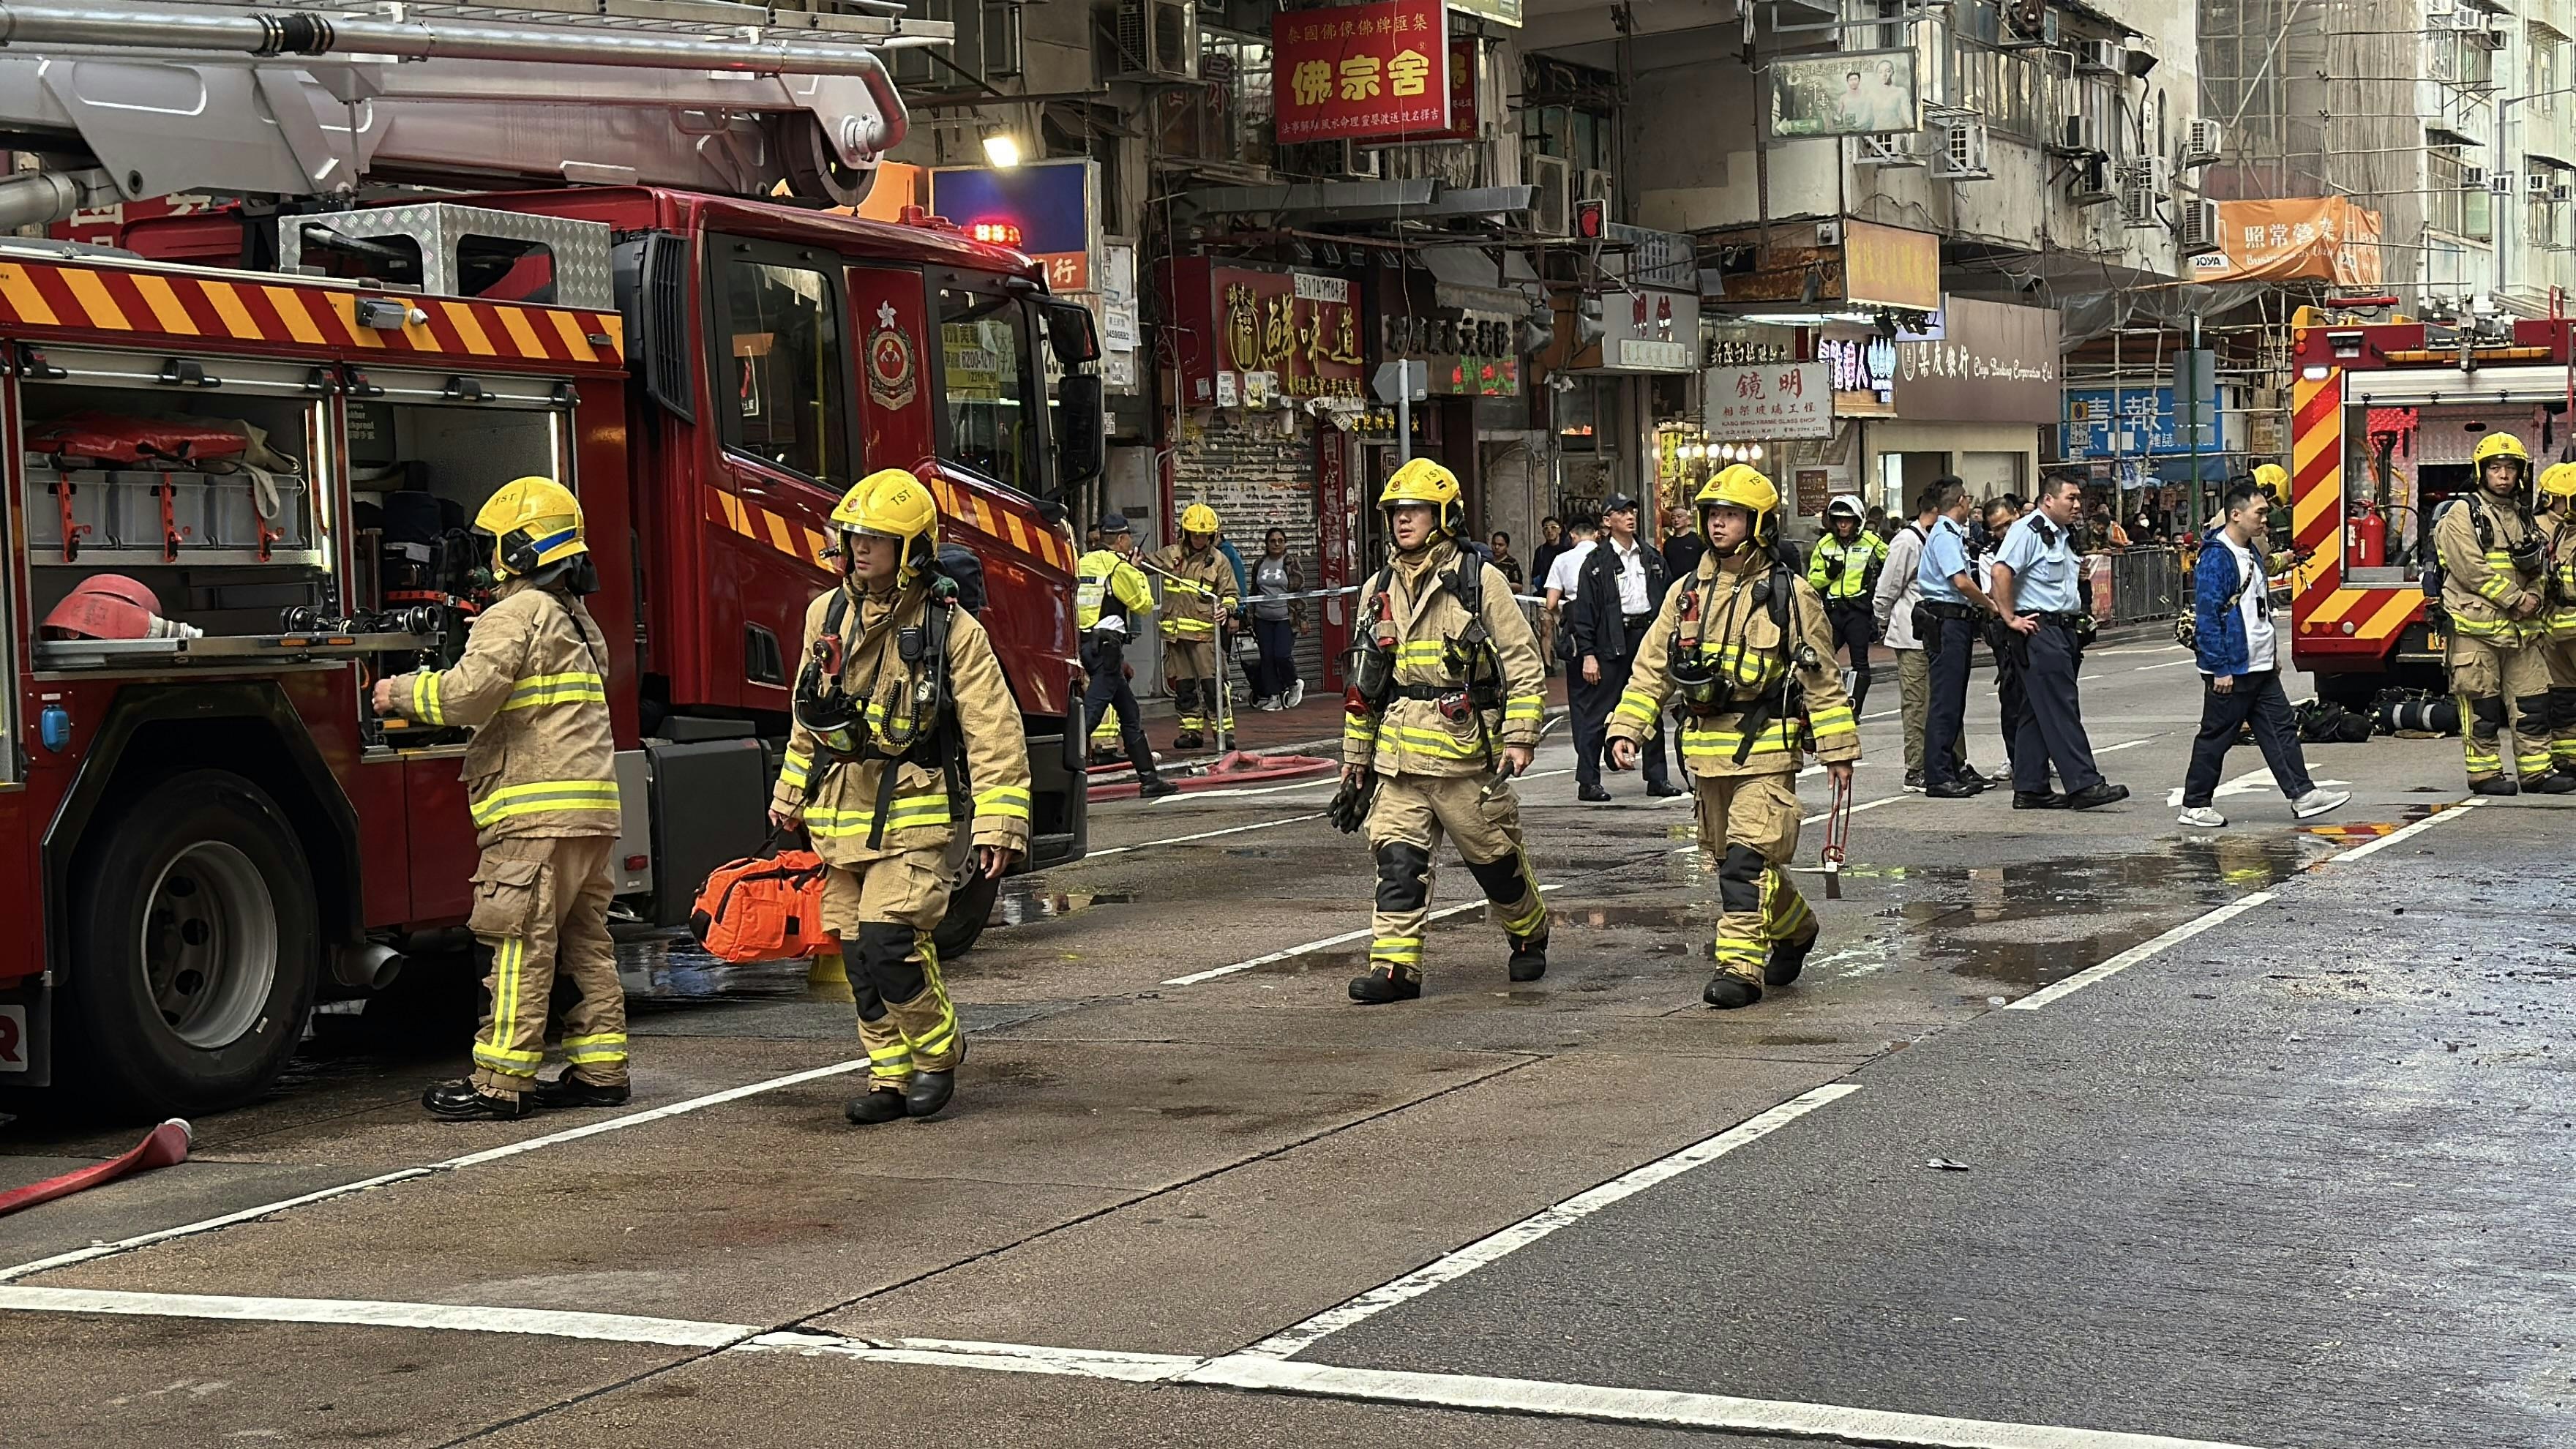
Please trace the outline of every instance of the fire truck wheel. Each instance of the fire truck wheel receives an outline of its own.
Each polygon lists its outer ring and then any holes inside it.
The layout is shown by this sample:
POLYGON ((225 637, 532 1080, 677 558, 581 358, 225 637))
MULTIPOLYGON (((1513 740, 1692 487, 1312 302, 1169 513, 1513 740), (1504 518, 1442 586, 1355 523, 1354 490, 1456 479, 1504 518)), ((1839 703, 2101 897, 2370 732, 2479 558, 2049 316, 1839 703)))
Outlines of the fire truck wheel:
POLYGON ((933 934, 933 942, 943 962, 964 954, 972 948, 985 928, 1000 890, 1000 882, 984 878, 980 872, 971 870, 971 855, 968 877, 953 890, 946 914, 933 934))
POLYGON ((72 886, 73 949, 65 999, 77 1054, 99 1089, 156 1113, 205 1111, 240 1103, 273 1082, 295 1050, 320 978, 315 894, 303 849, 278 805, 251 780, 223 771, 196 771, 153 785, 111 819, 83 852, 72 886))

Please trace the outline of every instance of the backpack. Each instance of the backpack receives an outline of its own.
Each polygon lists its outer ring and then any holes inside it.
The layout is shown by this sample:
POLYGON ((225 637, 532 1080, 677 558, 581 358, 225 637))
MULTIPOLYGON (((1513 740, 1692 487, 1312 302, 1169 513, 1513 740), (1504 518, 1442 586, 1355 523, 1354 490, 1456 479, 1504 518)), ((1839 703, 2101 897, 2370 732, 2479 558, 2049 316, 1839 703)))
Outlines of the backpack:
POLYGON ((959 544, 943 543, 937 549, 933 572, 953 584, 955 601, 968 613, 979 615, 987 600, 985 577, 980 557, 971 550, 959 544))
POLYGON ((695 900, 688 926, 700 945, 719 960, 739 963, 820 955, 836 947, 835 939, 821 929, 820 914, 826 865, 810 851, 787 851, 772 857, 754 857, 733 861, 712 871, 695 900))

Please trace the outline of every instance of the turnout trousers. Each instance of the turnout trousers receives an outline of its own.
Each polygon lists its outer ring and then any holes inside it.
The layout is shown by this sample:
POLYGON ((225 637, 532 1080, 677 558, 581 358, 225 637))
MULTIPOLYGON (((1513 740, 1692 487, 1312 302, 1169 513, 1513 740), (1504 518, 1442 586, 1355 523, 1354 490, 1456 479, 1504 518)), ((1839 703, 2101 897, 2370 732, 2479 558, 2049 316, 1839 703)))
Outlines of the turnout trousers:
POLYGON ((2551 769, 2555 748, 2553 678, 2545 643, 2479 639, 2454 632, 2448 644, 2450 684, 2458 699, 2467 777, 2472 784, 2503 774, 2505 733, 2510 709, 2514 764, 2524 783, 2534 783, 2551 769))
POLYGON ((2557 770, 2576 772, 2576 637, 2551 639, 2537 646, 2543 650, 2548 669, 2550 691, 2549 702, 2551 731, 2550 748, 2554 766, 2557 770))
POLYGON ((489 1005, 472 1049, 474 1087, 490 1096, 515 1097, 534 1088, 543 1052, 555 976, 559 968, 571 977, 580 995, 565 1015, 562 1048, 572 1076, 595 1085, 618 1086, 628 1081, 628 1051, 624 1000, 606 920, 614 889, 611 861, 617 842, 610 836, 504 838, 485 848, 474 876, 470 928, 490 954, 489 1005))
POLYGON ((926 848, 891 853, 860 865, 831 865, 825 878, 821 912, 822 926, 836 937, 856 1008, 858 1035, 870 1059, 870 1088, 904 1086, 916 1071, 950 1071, 961 1058, 959 1025, 952 1002, 944 989, 932 935, 946 913, 951 890, 944 849, 926 848))
POLYGON ((1783 869, 1794 853, 1802 821, 1793 772, 1733 776, 1699 776, 1694 779, 1699 846, 1718 862, 1721 913, 1712 952, 1718 971, 1760 985, 1769 948, 1775 943, 1813 940, 1819 929, 1814 915, 1783 869))
POLYGON ((1387 967, 1399 976, 1419 981, 1434 873, 1433 859, 1444 836, 1452 840, 1492 907, 1492 915, 1515 944, 1545 940, 1549 917, 1524 846, 1516 795, 1509 783, 1490 771, 1462 776, 1393 775, 1380 780, 1366 820, 1367 838, 1376 859, 1377 881, 1369 968, 1387 967))
POLYGON ((1216 692, 1221 687, 1216 644, 1209 638, 1187 639, 1171 638, 1164 641, 1164 677, 1175 702, 1178 730, 1185 735, 1217 729, 1223 717, 1216 692))

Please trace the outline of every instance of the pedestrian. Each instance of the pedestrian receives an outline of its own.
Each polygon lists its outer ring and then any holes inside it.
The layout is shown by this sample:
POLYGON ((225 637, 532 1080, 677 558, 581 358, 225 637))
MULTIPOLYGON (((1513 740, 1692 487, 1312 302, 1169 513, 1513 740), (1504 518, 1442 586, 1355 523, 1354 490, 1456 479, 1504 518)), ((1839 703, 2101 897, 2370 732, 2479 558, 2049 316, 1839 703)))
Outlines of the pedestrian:
POLYGON ((1924 749, 1924 793, 1930 798, 1963 799, 1989 788, 1984 777, 1967 766, 1963 743, 1966 697, 1979 618, 1997 611, 1972 571, 1965 526, 1971 511, 1964 484, 1956 475, 1943 474, 1934 479, 1935 516, 1917 562, 1914 627, 1926 650, 1929 680, 1924 749))
POLYGON ((1541 541, 1531 556, 1529 578, 1543 585, 1555 561, 1570 546, 1565 529, 1558 516, 1550 515, 1541 519, 1541 541))
MULTIPOLYGON (((1598 803, 1611 799, 1600 777, 1610 711, 1625 689, 1637 650, 1664 597, 1669 580, 1661 554, 1637 538, 1638 501, 1616 493, 1604 505, 1605 538, 1583 558, 1565 615, 1577 677, 1585 688, 1571 711, 1575 744, 1578 800, 1598 803)), ((1685 793, 1669 780, 1660 714, 1646 729, 1644 771, 1648 796, 1662 798, 1685 793)))
POLYGON ((2264 562, 2271 502, 2251 481, 2232 484, 2223 497, 2224 527, 2214 534, 2197 571, 2194 618, 2194 653, 2205 684, 2201 719, 2185 780, 2180 825, 2215 830, 2228 822, 2212 805, 2225 756, 2249 722, 2256 742, 2295 818, 2306 819, 2347 804, 2349 794, 2315 787, 2305 767, 2296 721, 2280 679, 2279 644, 2264 562))
POLYGON ((951 845, 961 824, 971 830, 972 866, 986 880, 999 880, 1029 847, 1031 777, 1021 716, 986 631, 936 571, 937 505, 930 491, 906 470, 888 468, 862 478, 831 512, 842 579, 808 607, 790 738, 768 812, 774 828, 803 828, 826 867, 818 924, 836 939, 855 1002, 858 1035, 870 1061, 867 1088, 844 1107, 847 1120, 859 1126, 933 1115, 950 1101, 965 1045, 955 1008, 944 988, 933 932, 946 915, 952 887, 951 845), (955 820, 951 784, 968 781, 971 823, 955 820))
POLYGON ((1669 533, 1661 549, 1668 579, 1678 581, 1694 572, 1705 549, 1705 543, 1699 534, 1695 520, 1686 513, 1676 511, 1668 521, 1669 533))
POLYGON ((1721 912, 1712 951, 1715 969, 1702 1000, 1720 1009, 1744 1007, 1796 979, 1820 935, 1815 916, 1786 874, 1802 821, 1795 780, 1810 741, 1837 789, 1847 789, 1861 751, 1857 719, 1831 662, 1832 636, 1820 598, 1778 553, 1779 494, 1767 476, 1740 463, 1723 470, 1695 498, 1709 549, 1694 574, 1667 592, 1641 645, 1610 729, 1613 768, 1630 768, 1670 699, 1683 710, 1682 753, 1696 792, 1697 837, 1702 851, 1717 859, 1721 912))
POLYGON ((1105 516, 1091 534, 1106 542, 1077 561, 1076 617, 1081 665, 1086 674, 1085 709, 1096 744, 1101 729, 1112 728, 1136 774, 1140 795, 1149 799, 1172 793, 1179 787, 1161 778, 1142 724, 1141 708, 1132 689, 1132 668, 1124 659, 1125 648, 1153 604, 1148 581, 1131 559, 1135 544, 1134 528, 1122 512, 1105 516))
MULTIPOLYGON (((1915 605, 1921 600, 1916 570, 1929 532, 1940 515, 1936 506, 1938 487, 1927 487, 1915 495, 1915 519, 1895 532, 1873 599, 1874 625, 1897 659, 1905 762, 1903 789, 1914 793, 1925 790, 1924 751, 1931 692, 1928 644, 1915 628, 1915 605)), ((1964 751, 1953 741, 1958 762, 1954 773, 1965 772, 1964 751)))
POLYGON ((2554 776, 2550 743, 2550 674, 2542 644, 2549 630, 2543 615, 2547 546, 2524 498, 2530 460, 2522 442, 2510 433, 2489 433, 2472 451, 2478 489, 2445 505, 2433 524, 2433 541, 2443 573, 2442 606, 2451 623, 2448 657, 2451 691, 2462 700, 2464 752, 2470 790, 2478 795, 2513 796, 2520 787, 2554 794, 2576 789, 2576 775, 2554 776), (2502 740, 2509 700, 2514 711, 2515 765, 2521 784, 2503 774, 2502 740))
POLYGON ((2045 482, 2035 509, 2013 524, 1994 563, 1992 605, 2007 627, 2020 636, 2018 655, 2028 705, 2013 747, 2014 809, 2093 809, 2128 798, 2127 787, 2105 781, 2095 764, 2081 718, 2078 681, 2086 620, 2080 601, 2080 561, 2072 545, 2081 487, 2073 478, 2045 482), (2066 788, 2063 794, 2049 790, 2051 765, 2066 788))
POLYGON ((1288 597, 1305 591, 1303 570, 1289 554, 1284 530, 1272 527, 1265 536, 1263 552, 1251 567, 1254 590, 1251 614, 1258 649, 1257 678, 1251 683, 1257 707, 1274 712, 1299 706, 1305 693, 1294 656, 1296 639, 1307 632, 1304 601, 1288 597))
POLYGON ((1491 561, 1511 583, 1516 594, 1525 590, 1526 578, 1523 564, 1511 554, 1511 536, 1506 532, 1498 530, 1491 534, 1489 541, 1491 561))
POLYGON ((1897 530, 1883 504, 1872 503, 1868 509, 1864 527, 1867 533, 1885 543, 1892 543, 1897 530))
POLYGON ((1434 857, 1444 836, 1453 840, 1507 937, 1509 981, 1534 982, 1545 973, 1549 917, 1525 849, 1512 778, 1527 769, 1539 738, 1545 686, 1536 641, 1503 575, 1466 542, 1464 508, 1455 474, 1429 459, 1415 459, 1396 470, 1378 500, 1388 516, 1389 559, 1363 594, 1355 629, 1354 707, 1345 724, 1343 789, 1331 812, 1342 830, 1356 828, 1361 800, 1377 874, 1368 969, 1348 984, 1354 1002, 1380 1004, 1419 997, 1434 857))
POLYGON ((1879 576, 1887 556, 1887 544, 1863 529, 1863 512, 1857 499, 1846 494, 1832 499, 1826 510, 1828 533, 1810 550, 1806 579, 1823 599, 1836 645, 1846 652, 1850 669, 1852 705, 1856 711, 1863 709, 1872 681, 1870 654, 1875 634, 1873 601, 1879 576))
POLYGON ((1178 717, 1175 749, 1197 749, 1212 739, 1217 750, 1232 748, 1224 729, 1223 664, 1217 645, 1218 623, 1237 614, 1239 596, 1232 564, 1216 546, 1222 523, 1213 508, 1201 502, 1185 508, 1180 521, 1182 538, 1148 560, 1151 570, 1162 577, 1163 592, 1159 623, 1165 641, 1164 676, 1174 698, 1178 717))
MULTIPOLYGON (((2020 731, 2028 713, 2027 696, 2019 661, 2018 637, 1998 617, 1988 616, 1981 622, 1996 669, 2000 732, 2005 746, 2008 772, 2020 731)), ((1993 561, 2012 525, 2021 517, 2022 508, 2019 496, 2008 492, 1987 504, 1984 516, 1987 546, 1978 553, 1979 582, 1991 597, 1993 561)))
POLYGON ((2544 512, 2540 522, 2548 537, 2547 580, 2552 605, 2538 619, 2544 622, 2546 660, 2549 666, 2551 742, 2553 780, 2576 780, 2576 463, 2561 463, 2544 470, 2538 488, 2544 512))
POLYGON ((1570 712, 1584 688, 1561 612, 1566 600, 1572 595, 1582 560, 1596 546, 1599 528, 1597 520, 1578 516, 1566 530, 1566 546, 1540 578, 1543 588, 1541 611, 1544 630, 1552 643, 1553 657, 1566 665, 1568 701, 1570 712))
POLYGON ((453 667, 378 680, 371 699, 377 715, 474 729, 461 765, 479 850, 468 928, 490 956, 489 1003, 472 1046, 472 1075, 432 1085, 422 1096, 425 1110, 448 1119, 518 1119, 542 1108, 614 1106, 630 1099, 625 1003, 607 923, 622 813, 606 687, 611 646, 580 600, 599 587, 576 497, 552 479, 530 475, 503 484, 476 513, 473 532, 491 537, 495 600, 476 620, 453 667), (551 1082, 538 1079, 558 965, 579 993, 563 1019, 565 1067, 551 1082))

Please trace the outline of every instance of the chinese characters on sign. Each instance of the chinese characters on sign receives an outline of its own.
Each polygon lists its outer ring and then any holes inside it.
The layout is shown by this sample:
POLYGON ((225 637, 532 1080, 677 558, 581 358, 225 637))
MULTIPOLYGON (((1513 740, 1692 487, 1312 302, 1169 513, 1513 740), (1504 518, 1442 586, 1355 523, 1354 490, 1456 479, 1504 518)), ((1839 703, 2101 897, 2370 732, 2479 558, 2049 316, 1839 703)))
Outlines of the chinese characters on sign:
POLYGON ((1363 325, 1360 292, 1346 275, 1217 264, 1201 258, 1174 258, 1162 264, 1159 270, 1188 405, 1236 407, 1258 398, 1361 397, 1363 325))
POLYGON ((1445 5, 1439 0, 1384 0, 1380 3, 1281 13, 1273 19, 1273 88, 1276 137, 1280 143, 1303 143, 1445 131, 1450 125, 1450 47, 1445 5))
POLYGON ((1703 391, 1706 402, 1706 425, 1711 433, 1730 438, 1770 440, 1831 437, 1834 414, 1828 364, 1818 362, 1760 366, 1711 368, 1706 374, 1703 391))
POLYGON ((1896 351, 1893 342, 1880 338, 1859 339, 1828 337, 1817 343, 1818 360, 1829 367, 1833 390, 1843 392, 1869 392, 1885 395, 1893 392, 1896 351))
POLYGON ((2310 279, 2348 285, 2378 286, 2383 278, 2381 214, 2339 197, 2219 202, 2221 250, 2192 258, 2194 281, 2310 279))

